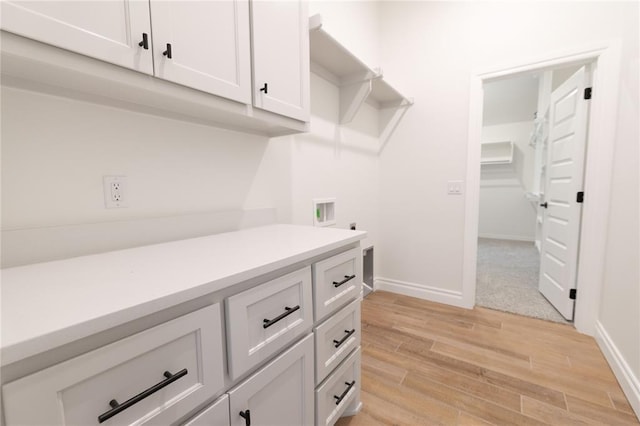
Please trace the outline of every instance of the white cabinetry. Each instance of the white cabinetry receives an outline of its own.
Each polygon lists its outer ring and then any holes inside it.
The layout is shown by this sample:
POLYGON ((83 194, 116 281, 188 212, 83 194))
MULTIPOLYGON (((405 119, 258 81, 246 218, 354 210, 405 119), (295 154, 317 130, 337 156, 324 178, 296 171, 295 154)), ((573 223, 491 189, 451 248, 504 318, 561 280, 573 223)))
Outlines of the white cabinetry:
POLYGON ((93 425, 111 420, 108 424, 169 424, 178 420, 180 416, 202 404, 224 388, 224 379, 220 305, 215 304, 49 368, 3 386, 3 401, 6 423, 11 425, 93 425))
POLYGON ((307 5, 305 1, 252 1, 252 28, 254 83, 254 103, 256 107, 303 121, 309 121, 310 96, 309 91, 309 45, 307 5))
POLYGON ((361 255, 358 249, 352 249, 348 251, 319 262, 313 265, 314 279, 314 293, 315 315, 316 322, 321 320, 334 311, 359 295, 362 288, 362 270, 361 255))
POLYGON ((212 404, 200 413, 182 425, 185 426, 230 426, 229 399, 228 394, 225 394, 212 404))
POLYGON ((313 336, 309 335, 301 341, 286 351, 238 386, 229 392, 231 424, 235 426, 242 426, 251 424, 292 426, 313 424, 314 413, 313 344, 313 336))
POLYGON ((245 291, 227 299, 227 328, 229 359, 229 373, 232 378, 236 379, 253 367, 266 360, 287 344, 310 329, 313 324, 310 268, 306 267, 300 270, 245 291))
POLYGON ((90 61, 81 61, 64 51, 42 52, 42 47, 10 39, 10 46, 3 46, 3 83, 44 91, 43 87, 56 94, 157 114, 169 113, 180 119, 190 118, 237 130, 246 130, 275 136, 307 130, 310 113, 308 19, 306 1, 262 1, 236 0, 214 1, 119 0, 107 1, 3 1, 0 28, 5 31, 146 74, 202 92, 188 91, 131 73, 127 74, 101 63, 99 69, 90 61), (202 98, 205 93, 216 96, 202 98))
POLYGON ((146 34, 147 43, 150 43, 151 26, 148 1, 132 0, 92 1, 3 1, 1 3, 1 29, 65 49, 149 74, 153 75, 153 65, 151 51, 138 44, 143 41, 143 34, 146 34))
POLYGON ((359 241, 365 232, 286 225, 274 225, 248 230, 3 270, 2 402, 5 425, 183 424, 188 426, 211 425, 295 425, 332 424, 344 413, 352 415, 360 408, 360 298, 361 270, 359 241), (325 295, 333 300, 322 319, 314 319, 313 287, 325 284, 332 288, 355 287, 351 291, 325 295), (347 274, 356 276, 335 287, 333 281, 347 274), (61 290, 66 284, 73 293, 61 290))
POLYGON ((249 26, 249 11, 248 0, 206 1, 183 1, 150 0, 151 14, 153 22, 153 54, 155 66, 155 75, 160 78, 240 102, 247 104, 251 103, 251 82, 249 26))

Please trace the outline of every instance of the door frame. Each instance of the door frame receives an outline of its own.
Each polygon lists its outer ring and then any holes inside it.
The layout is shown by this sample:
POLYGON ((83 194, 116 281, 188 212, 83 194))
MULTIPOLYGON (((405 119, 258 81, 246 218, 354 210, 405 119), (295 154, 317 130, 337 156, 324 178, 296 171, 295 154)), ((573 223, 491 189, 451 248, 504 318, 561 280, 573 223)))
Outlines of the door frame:
POLYGON ((610 40, 522 60, 509 65, 499 65, 472 74, 470 84, 470 99, 466 178, 462 300, 463 307, 471 308, 475 305, 477 245, 478 233, 480 181, 480 151, 483 109, 483 84, 517 75, 582 63, 592 63, 592 84, 595 89, 590 106, 584 181, 585 202, 582 213, 577 279, 579 283, 575 308, 574 325, 578 331, 590 335, 594 335, 598 318, 604 268, 609 212, 609 206, 617 119, 619 80, 621 65, 621 40, 610 40))

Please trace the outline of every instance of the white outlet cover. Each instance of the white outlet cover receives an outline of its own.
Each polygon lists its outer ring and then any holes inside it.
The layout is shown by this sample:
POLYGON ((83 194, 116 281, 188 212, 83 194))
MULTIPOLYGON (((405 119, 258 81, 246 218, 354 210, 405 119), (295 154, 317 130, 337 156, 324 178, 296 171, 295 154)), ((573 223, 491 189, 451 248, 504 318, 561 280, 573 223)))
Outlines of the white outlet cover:
POLYGON ((126 176, 103 176, 103 182, 105 207, 109 209, 114 208, 123 208, 128 207, 127 181, 126 176), (117 184, 117 189, 114 189, 114 184, 117 184))

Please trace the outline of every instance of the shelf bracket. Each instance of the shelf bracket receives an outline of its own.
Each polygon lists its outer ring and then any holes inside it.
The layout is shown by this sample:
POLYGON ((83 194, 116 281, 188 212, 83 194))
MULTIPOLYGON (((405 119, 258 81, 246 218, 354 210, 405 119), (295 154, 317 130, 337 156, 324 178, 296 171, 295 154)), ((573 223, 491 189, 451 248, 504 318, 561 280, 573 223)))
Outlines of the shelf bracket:
POLYGON ((413 104, 413 99, 409 99, 397 105, 383 107, 379 112, 379 131, 380 147, 377 154, 380 155, 400 122, 408 110, 413 104))
POLYGON ((346 85, 340 87, 340 123, 345 124, 351 122, 362 105, 371 92, 372 90, 372 83, 371 78, 363 81, 346 85))

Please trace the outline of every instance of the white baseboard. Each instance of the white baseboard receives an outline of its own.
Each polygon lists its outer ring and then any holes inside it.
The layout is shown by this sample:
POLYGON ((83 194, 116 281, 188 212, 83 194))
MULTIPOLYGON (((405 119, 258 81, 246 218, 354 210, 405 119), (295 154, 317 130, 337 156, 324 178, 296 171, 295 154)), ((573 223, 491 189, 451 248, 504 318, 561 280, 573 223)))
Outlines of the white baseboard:
POLYGON ((431 301, 441 303, 447 304, 459 307, 465 307, 463 303, 462 292, 443 289, 425 285, 389 279, 390 278, 376 277, 374 280, 374 290, 380 290, 392 292, 431 301))
POLYGON ((507 240, 517 241, 534 242, 535 240, 535 236, 530 237, 526 236, 509 235, 497 234, 493 234, 479 233, 478 236, 480 238, 494 239, 507 240))
POLYGON ((598 321, 596 324, 596 333, 595 338, 600 348, 608 362, 636 415, 640 421, 640 379, 634 375, 634 373, 601 323, 598 321))

